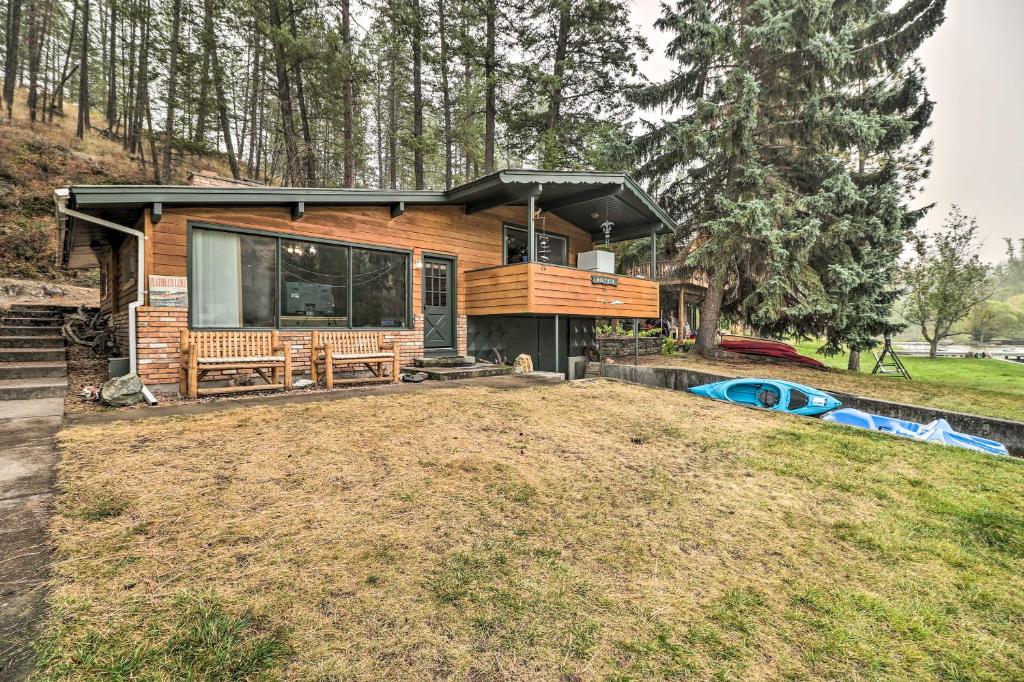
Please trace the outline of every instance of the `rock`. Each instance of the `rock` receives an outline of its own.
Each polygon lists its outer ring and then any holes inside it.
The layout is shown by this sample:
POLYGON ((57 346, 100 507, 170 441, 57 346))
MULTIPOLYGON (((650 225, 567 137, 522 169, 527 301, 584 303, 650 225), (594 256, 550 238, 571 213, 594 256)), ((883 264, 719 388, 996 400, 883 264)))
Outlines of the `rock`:
POLYGON ((311 387, 315 384, 312 380, 303 378, 304 379, 300 379, 294 380, 292 384, 293 388, 306 388, 311 387))
POLYGON ((65 293, 64 289, 58 286, 49 284, 44 284, 41 289, 43 296, 48 297, 63 296, 65 293))
POLYGON ((129 373, 123 376, 114 378, 104 383, 100 391, 100 400, 105 404, 117 407, 131 405, 143 400, 142 392, 143 384, 137 375, 129 373))
POLYGON ((412 383, 419 383, 428 379, 428 374, 424 372, 416 372, 418 373, 406 374, 402 374, 402 381, 412 383))
POLYGON ((533 371, 532 357, 527 354, 520 354, 516 359, 514 363, 514 373, 519 374, 526 374, 533 371))
POLYGON ((24 292, 24 287, 20 284, 5 284, 0 288, 0 292, 5 296, 12 297, 21 296, 24 292))

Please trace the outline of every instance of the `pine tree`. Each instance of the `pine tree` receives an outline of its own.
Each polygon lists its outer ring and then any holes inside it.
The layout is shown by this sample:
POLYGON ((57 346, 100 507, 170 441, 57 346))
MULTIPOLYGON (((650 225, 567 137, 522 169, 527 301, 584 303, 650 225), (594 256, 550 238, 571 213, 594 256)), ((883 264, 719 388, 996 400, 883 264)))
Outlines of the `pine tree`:
POLYGON ((646 40, 629 25, 629 7, 623 0, 529 0, 516 23, 516 44, 530 56, 513 69, 515 84, 510 130, 514 150, 519 154, 536 159, 541 168, 562 169, 591 167, 590 152, 594 142, 605 134, 610 126, 622 126, 633 111, 624 98, 629 82, 638 76, 637 58, 648 51, 646 40))
POLYGON ((656 26, 674 34, 667 51, 679 66, 669 81, 639 89, 633 98, 643 106, 680 114, 675 119, 652 125, 637 141, 641 177, 651 180, 677 218, 699 242, 688 262, 707 271, 711 283, 702 306, 697 348, 702 354, 715 355, 718 324, 722 313, 738 316, 763 333, 826 334, 830 350, 843 343, 863 347, 875 322, 886 318, 893 298, 892 275, 903 242, 921 213, 908 208, 908 186, 927 160, 912 149, 931 112, 920 74, 911 61, 913 54, 944 20, 945 0, 911 0, 892 13, 885 0, 785 0, 756 4, 743 0, 682 0, 665 9, 656 26))

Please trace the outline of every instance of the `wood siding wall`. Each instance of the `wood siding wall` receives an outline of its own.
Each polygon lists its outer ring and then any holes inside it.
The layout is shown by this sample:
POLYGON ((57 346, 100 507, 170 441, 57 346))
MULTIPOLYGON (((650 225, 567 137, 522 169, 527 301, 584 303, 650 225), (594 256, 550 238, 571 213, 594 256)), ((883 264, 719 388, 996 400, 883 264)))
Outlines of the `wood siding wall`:
POLYGON ((466 315, 500 315, 519 314, 564 315, 633 318, 655 318, 659 316, 659 283, 652 281, 615 275, 617 286, 594 284, 591 277, 597 273, 569 268, 534 263, 530 264, 517 264, 467 272, 464 278, 468 294, 466 315))
MULTIPOLYGON (((454 256, 458 258, 458 313, 464 315, 465 291, 463 275, 466 271, 501 264, 503 256, 502 227, 505 223, 526 224, 526 207, 504 207, 467 215, 457 206, 410 206, 403 215, 391 220, 388 207, 310 207, 301 219, 292 221, 287 207, 235 208, 165 208, 161 221, 153 226, 147 215, 147 274, 185 276, 187 271, 187 226, 190 221, 226 226, 413 250, 416 260, 425 252, 454 256)), ((553 215, 548 215, 545 222, 547 231, 568 237, 569 265, 575 265, 577 253, 594 247, 589 234, 553 215)), ((414 270, 413 292, 414 312, 420 314, 422 271, 414 270)))

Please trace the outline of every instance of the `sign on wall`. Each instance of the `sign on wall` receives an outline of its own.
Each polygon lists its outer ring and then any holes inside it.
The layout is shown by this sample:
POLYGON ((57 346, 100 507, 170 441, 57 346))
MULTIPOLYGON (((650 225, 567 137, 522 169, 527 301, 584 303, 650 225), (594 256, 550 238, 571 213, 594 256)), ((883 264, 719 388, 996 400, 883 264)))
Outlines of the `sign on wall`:
POLYGON ((618 282, 617 278, 612 276, 602 275, 592 275, 592 284, 606 285, 611 286, 617 286, 618 282))
POLYGON ((187 277, 149 275, 149 292, 150 306, 157 307, 187 307, 187 277))

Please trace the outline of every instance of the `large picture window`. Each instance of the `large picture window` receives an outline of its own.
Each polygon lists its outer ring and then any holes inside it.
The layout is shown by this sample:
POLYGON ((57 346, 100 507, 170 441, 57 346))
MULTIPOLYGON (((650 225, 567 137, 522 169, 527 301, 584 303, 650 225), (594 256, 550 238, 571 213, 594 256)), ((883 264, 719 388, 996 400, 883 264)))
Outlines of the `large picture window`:
MULTIPOLYGON (((556 265, 568 265, 568 246, 566 237, 537 230, 535 234, 537 256, 538 262, 556 265)), ((528 231, 522 228, 505 226, 505 234, 504 247, 506 264, 528 262, 528 231)))
POLYGON ((190 259, 191 325, 197 328, 405 328, 409 326, 409 254, 402 252, 325 242, 242 233, 227 230, 194 227, 191 232, 190 259))

